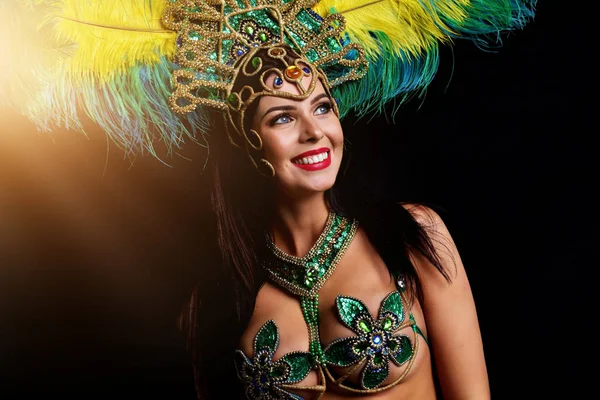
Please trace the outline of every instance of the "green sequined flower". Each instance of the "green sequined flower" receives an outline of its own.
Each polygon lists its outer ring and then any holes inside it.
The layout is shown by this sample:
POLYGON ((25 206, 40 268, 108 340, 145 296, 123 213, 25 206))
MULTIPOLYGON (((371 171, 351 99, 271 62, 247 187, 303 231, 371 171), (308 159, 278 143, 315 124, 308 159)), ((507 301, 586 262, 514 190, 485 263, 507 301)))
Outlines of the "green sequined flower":
POLYGON ((394 333, 401 325, 404 319, 404 311, 400 292, 394 291, 387 296, 383 301, 379 311, 377 320, 373 319, 366 305, 358 299, 339 295, 336 299, 337 312, 342 322, 358 336, 337 339, 327 346, 324 351, 325 362, 329 365, 341 367, 347 367, 366 360, 360 376, 360 385, 364 390, 377 388, 385 381, 389 373, 389 359, 399 366, 409 360, 413 353, 413 349, 410 339, 405 335, 395 335, 394 333))
POLYGON ((254 354, 251 361, 240 349, 235 351, 235 364, 239 378, 246 383, 246 398, 253 399, 302 400, 302 397, 283 389, 288 385, 302 381, 308 374, 313 366, 313 356, 307 352, 292 352, 285 355, 276 361, 271 360, 279 344, 279 333, 278 328, 274 321, 270 320, 258 331, 254 341, 254 354))

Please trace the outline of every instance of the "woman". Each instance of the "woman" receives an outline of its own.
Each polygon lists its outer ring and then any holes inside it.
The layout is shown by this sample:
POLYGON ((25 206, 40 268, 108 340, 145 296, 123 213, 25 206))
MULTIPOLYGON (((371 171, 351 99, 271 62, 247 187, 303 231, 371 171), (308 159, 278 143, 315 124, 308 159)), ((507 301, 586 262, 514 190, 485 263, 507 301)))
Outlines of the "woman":
POLYGON ((202 277, 180 319, 187 333, 200 394, 210 398, 325 399, 365 396, 381 399, 435 399, 437 386, 443 398, 489 398, 486 368, 475 308, 463 266, 445 224, 432 209, 414 204, 399 205, 375 197, 344 177, 344 139, 339 119, 349 111, 361 115, 380 110, 388 101, 407 98, 425 90, 435 74, 439 58, 439 45, 461 36, 485 47, 486 37, 498 40, 500 31, 522 28, 533 15, 534 0, 423 1, 249 0, 187 0, 116 2, 90 0, 85 2, 12 2, 0 7, 10 34, 0 47, 10 49, 9 68, 0 81, 0 93, 42 127, 66 125, 84 130, 77 111, 82 110, 127 152, 145 150, 156 155, 155 142, 162 141, 170 152, 187 140, 205 139, 210 147, 211 196, 215 218, 215 247, 208 249, 202 277))
POLYGON ((236 346, 235 363, 241 385, 238 397, 257 398, 344 398, 363 394, 383 399, 436 399, 437 378, 443 398, 490 398, 486 367, 475 307, 465 271, 451 236, 439 216, 430 208, 413 204, 398 205, 377 199, 338 176, 344 162, 344 137, 335 102, 327 87, 327 81, 309 63, 287 46, 275 46, 249 54, 261 59, 260 71, 284 71, 282 81, 277 83, 278 73, 245 75, 234 82, 234 88, 251 87, 256 94, 265 88, 305 98, 300 99, 264 94, 251 101, 237 129, 251 131, 258 142, 250 155, 260 170, 254 169, 239 149, 222 142, 212 148, 213 199, 221 258, 219 269, 226 272, 220 278, 206 277, 210 285, 221 284, 219 294, 199 286, 182 318, 189 331, 192 354, 198 356, 196 368, 200 392, 219 399, 234 384, 214 384, 225 376, 233 377, 233 355, 220 346, 216 350, 210 337, 218 332, 205 326, 228 326, 230 349, 236 346), (205 303, 229 309, 229 320, 220 312, 217 321, 209 321, 205 303), (305 70, 300 80, 287 79, 285 72, 291 64, 305 70), (284 59, 269 57, 275 50, 285 52, 284 59), (222 289, 234 287, 237 297, 222 289))

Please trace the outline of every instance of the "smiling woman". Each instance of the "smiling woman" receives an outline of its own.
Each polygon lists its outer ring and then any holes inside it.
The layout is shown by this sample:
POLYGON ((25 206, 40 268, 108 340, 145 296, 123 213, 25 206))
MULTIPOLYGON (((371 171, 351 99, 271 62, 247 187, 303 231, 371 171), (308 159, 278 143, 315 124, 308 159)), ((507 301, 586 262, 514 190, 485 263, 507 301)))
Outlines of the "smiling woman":
POLYGON ((234 397, 263 398, 342 398, 350 395, 380 393, 379 398, 435 399, 440 390, 449 398, 467 393, 486 399, 489 394, 484 356, 473 299, 462 263, 450 236, 437 214, 427 207, 386 202, 348 182, 340 172, 344 158, 344 137, 337 106, 322 73, 286 44, 252 50, 248 59, 232 88, 244 94, 234 97, 234 112, 221 129, 246 139, 247 147, 232 147, 227 140, 214 140, 208 169, 212 174, 212 201, 216 216, 216 233, 219 248, 214 262, 220 266, 205 283, 200 283, 181 319, 188 334, 200 391, 215 398, 227 392, 234 397), (228 347, 211 345, 210 332, 202 327, 221 325, 225 315, 229 315, 228 347), (219 304, 222 310, 212 318, 205 305, 219 304), (302 75, 288 77, 289 65, 302 68, 302 75), (231 378, 237 373, 241 386, 231 385, 231 378), (229 354, 236 348, 235 371, 229 354), (205 287, 219 281, 219 291, 205 287), (248 159, 259 169, 247 169, 248 159))
MULTIPOLYGON (((180 323, 187 336, 199 394, 201 398, 298 399, 336 399, 375 395, 379 399, 490 398, 486 365, 476 309, 469 281, 452 237, 437 212, 422 205, 391 202, 378 198, 345 177, 345 140, 340 119, 350 112, 362 115, 381 110, 390 100, 402 100, 424 91, 436 72, 440 44, 461 36, 485 48, 486 39, 499 37, 500 31, 521 28, 533 14, 534 1, 502 0, 390 1, 282 0, 193 0, 145 1, 129 7, 120 1, 67 1, 11 3, 36 23, 23 27, 48 41, 43 51, 33 51, 44 60, 31 60, 32 70, 47 68, 47 74, 33 74, 32 87, 18 103, 26 115, 44 127, 49 123, 81 127, 77 111, 82 109, 128 152, 143 150, 155 154, 155 141, 163 141, 170 152, 185 140, 206 139, 211 148, 206 171, 211 177, 214 245, 203 258, 202 278, 181 314, 180 323)), ((18 48, 14 53, 26 58, 32 52, 18 48)))
MULTIPOLYGON (((264 159, 273 166, 275 183, 281 191, 291 197, 296 198, 317 190, 324 191, 332 186, 340 166, 343 152, 343 133, 337 113, 332 104, 333 100, 325 90, 321 82, 317 82, 313 93, 306 99, 300 102, 267 95, 260 100, 253 119, 253 129, 262 138, 264 159)), ((295 85, 285 81, 279 90, 300 94, 295 85)), ((311 82, 315 77, 308 74, 301 80, 304 87, 310 87, 311 82)), ((266 80, 267 85, 273 85, 275 74, 266 80)))

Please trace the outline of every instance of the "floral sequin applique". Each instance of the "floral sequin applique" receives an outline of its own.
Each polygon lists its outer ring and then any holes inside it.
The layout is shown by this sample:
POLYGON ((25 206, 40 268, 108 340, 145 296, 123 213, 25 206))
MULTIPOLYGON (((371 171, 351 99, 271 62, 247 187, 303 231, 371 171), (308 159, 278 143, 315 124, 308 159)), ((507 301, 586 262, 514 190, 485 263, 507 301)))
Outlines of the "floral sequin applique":
MULTIPOLYGON (((376 321, 371 315, 366 305, 356 298, 338 295, 336 299, 337 313, 343 324, 356 333, 356 336, 338 339, 329 344, 324 351, 324 358, 327 365, 342 367, 349 367, 364 362, 360 376, 360 391, 382 390, 381 385, 387 378, 389 374, 389 360, 399 366, 414 358, 417 348, 413 346, 408 336, 394 333, 407 326, 412 326, 415 333, 415 320, 409 317, 405 323, 405 312, 401 296, 398 291, 394 291, 383 300, 376 321)), ((392 384, 400 382, 401 378, 392 384)))
POLYGON ((274 321, 270 320, 261 327, 255 338, 252 359, 248 358, 240 349, 235 351, 235 363, 238 376, 246 385, 246 398, 253 400, 266 400, 270 399, 285 400, 302 400, 302 396, 292 393, 287 389, 293 389, 323 391, 324 386, 304 387, 293 385, 305 379, 314 365, 314 357, 308 352, 297 351, 286 354, 278 360, 274 362, 273 357, 279 345, 279 330, 274 321))

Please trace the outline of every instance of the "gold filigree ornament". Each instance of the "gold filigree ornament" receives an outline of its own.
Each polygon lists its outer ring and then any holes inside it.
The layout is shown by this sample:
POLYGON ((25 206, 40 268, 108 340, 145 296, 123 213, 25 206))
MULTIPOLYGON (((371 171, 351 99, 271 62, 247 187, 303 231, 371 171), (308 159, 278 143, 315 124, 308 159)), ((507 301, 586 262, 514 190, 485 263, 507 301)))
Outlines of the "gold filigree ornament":
MULTIPOLYGON (((346 24, 342 15, 333 14, 323 18, 310 8, 319 0, 173 0, 163 15, 163 25, 177 32, 177 50, 174 62, 179 66, 172 74, 172 93, 169 100, 172 112, 184 115, 205 108, 222 112, 226 123, 228 139, 234 145, 244 147, 256 167, 262 172, 272 176, 274 172, 273 167, 264 159, 260 158, 262 142, 257 132, 247 127, 246 110, 260 96, 273 96, 297 100, 303 100, 310 97, 319 79, 330 97, 330 89, 345 82, 360 79, 368 71, 368 63, 360 46, 341 37, 346 24), (296 86, 297 93, 281 90, 284 80, 296 86), (313 77, 306 88, 303 84, 307 76, 313 77), (272 88, 265 81, 274 74, 272 88)), ((334 101, 334 111, 338 112, 334 101)))

